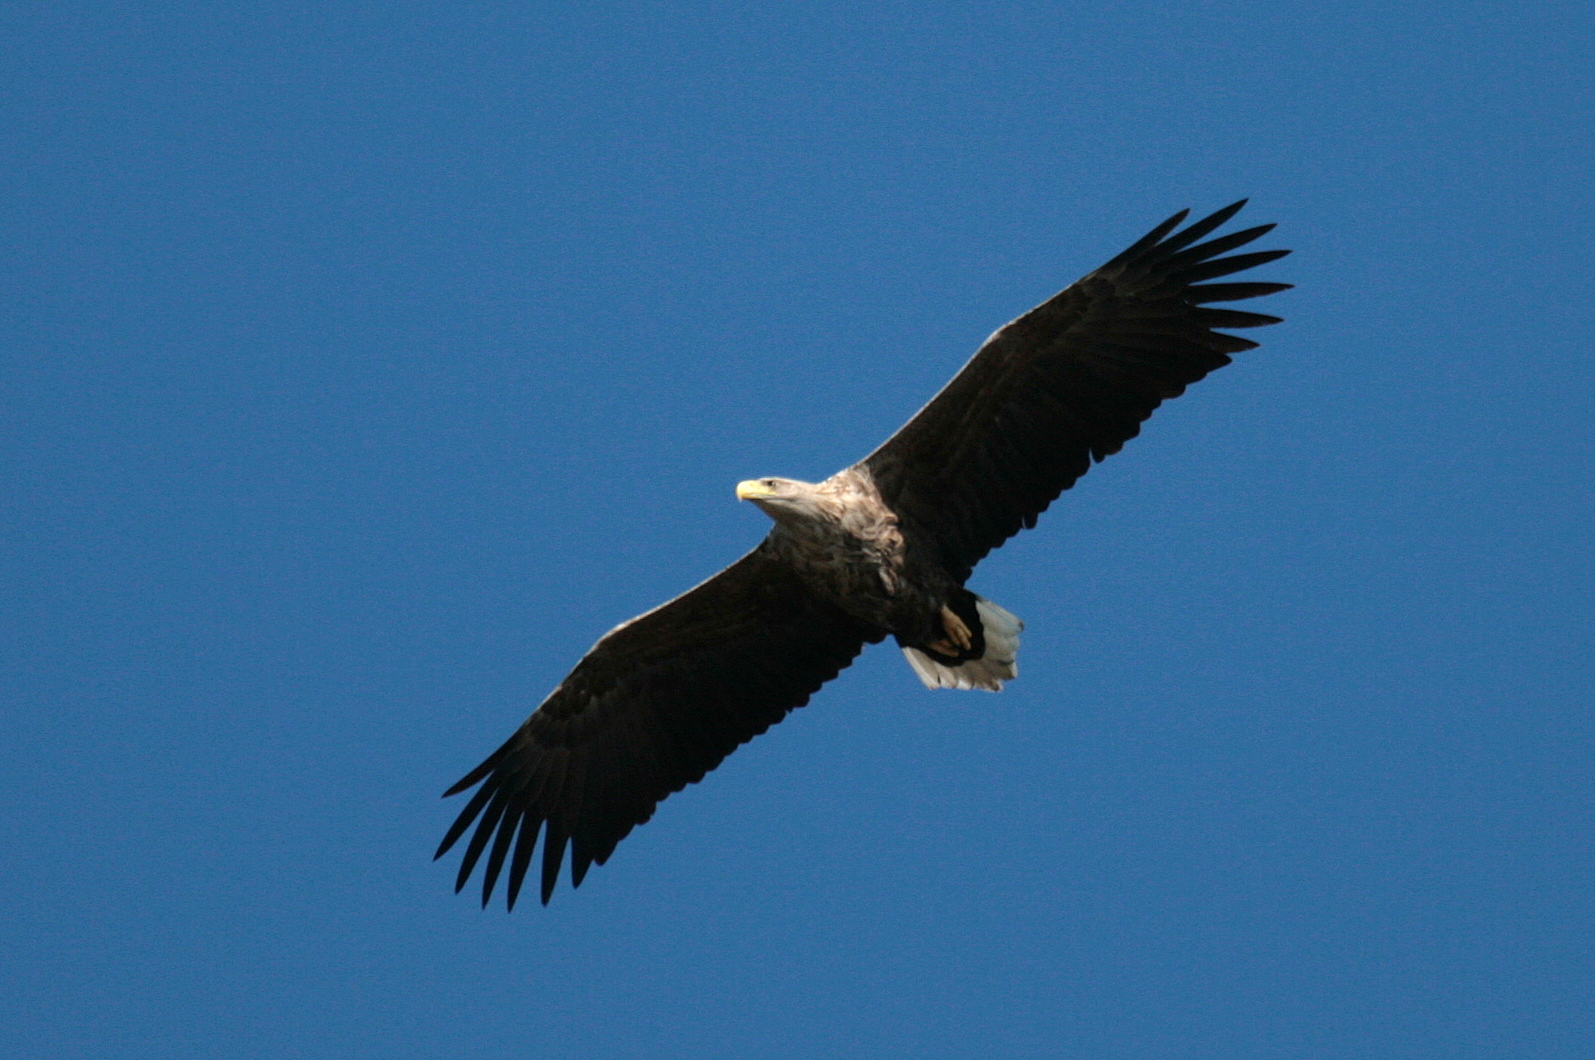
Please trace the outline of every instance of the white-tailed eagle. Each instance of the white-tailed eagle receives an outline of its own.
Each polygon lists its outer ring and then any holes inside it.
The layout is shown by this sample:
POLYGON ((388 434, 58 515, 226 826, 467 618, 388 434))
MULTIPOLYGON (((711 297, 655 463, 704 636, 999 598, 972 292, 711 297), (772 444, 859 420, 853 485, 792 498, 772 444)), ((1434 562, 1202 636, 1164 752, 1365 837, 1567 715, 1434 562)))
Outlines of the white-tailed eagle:
POLYGON ((475 825, 458 871, 458 890, 483 858, 483 905, 507 866, 507 905, 513 909, 542 831, 541 898, 549 901, 568 844, 573 887, 670 794, 700 779, 736 747, 777 723, 848 665, 864 646, 893 636, 926 687, 995 690, 1014 675, 1020 620, 963 587, 981 558, 1036 518, 1093 463, 1121 449, 1158 405, 1257 343, 1220 331, 1277 323, 1272 316, 1212 306, 1279 292, 1291 285, 1271 282, 1210 282, 1280 258, 1284 249, 1230 254, 1273 228, 1268 224, 1201 242, 1240 210, 1242 201, 1182 229, 1183 210, 1101 267, 996 332, 939 394, 874 453, 817 485, 773 477, 741 482, 736 494, 765 510, 775 524, 759 547, 694 589, 606 633, 506 743, 445 793, 452 796, 480 784, 437 850, 440 857, 475 825))

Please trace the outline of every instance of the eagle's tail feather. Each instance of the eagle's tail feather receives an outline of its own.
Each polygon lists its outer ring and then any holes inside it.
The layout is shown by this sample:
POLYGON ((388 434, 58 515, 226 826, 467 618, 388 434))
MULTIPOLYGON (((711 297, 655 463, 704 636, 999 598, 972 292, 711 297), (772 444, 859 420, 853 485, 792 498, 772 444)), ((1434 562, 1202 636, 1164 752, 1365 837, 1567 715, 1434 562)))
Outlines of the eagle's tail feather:
POLYGON ((990 691, 1000 691, 1004 681, 1017 677, 1016 659, 1023 622, 1005 609, 976 595, 976 607, 984 635, 985 650, 981 657, 953 665, 941 663, 917 648, 904 646, 902 650, 910 666, 927 688, 983 689, 990 691))

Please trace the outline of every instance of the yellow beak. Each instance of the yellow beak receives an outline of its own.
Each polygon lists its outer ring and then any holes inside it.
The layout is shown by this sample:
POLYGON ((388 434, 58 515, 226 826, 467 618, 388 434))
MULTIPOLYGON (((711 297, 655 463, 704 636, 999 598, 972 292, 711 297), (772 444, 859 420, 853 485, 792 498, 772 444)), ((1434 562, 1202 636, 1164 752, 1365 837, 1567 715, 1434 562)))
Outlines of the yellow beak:
POLYGON ((758 480, 745 480, 736 485, 736 495, 739 500, 753 500, 772 496, 772 491, 758 480))

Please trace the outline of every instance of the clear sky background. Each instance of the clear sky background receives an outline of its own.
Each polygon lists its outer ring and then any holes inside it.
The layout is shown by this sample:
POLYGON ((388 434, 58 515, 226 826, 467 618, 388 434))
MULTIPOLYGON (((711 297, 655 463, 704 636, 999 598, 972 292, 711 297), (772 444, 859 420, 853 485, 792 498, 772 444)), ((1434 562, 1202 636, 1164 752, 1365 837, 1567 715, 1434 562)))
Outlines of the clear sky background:
POLYGON ((1587 3, 1014 3, 12 3, 0 19, 0 543, 1 1053, 28 1058, 1122 1058, 1487 1060, 1595 1057, 1595 724, 1593 704, 1595 14, 1587 3), (792 717, 662 808, 576 891, 483 912, 429 856, 458 806, 437 796, 506 737, 602 631, 709 575, 756 543, 768 521, 731 489, 755 474, 818 479, 860 457, 920 406, 993 329, 1107 258, 1179 207, 1211 210, 1242 196, 1295 255, 1256 274, 1299 286, 1259 307, 1288 317, 1257 350, 1190 391, 978 571, 971 586, 1027 619, 1021 678, 1000 696, 925 692, 889 645, 874 649, 792 717))

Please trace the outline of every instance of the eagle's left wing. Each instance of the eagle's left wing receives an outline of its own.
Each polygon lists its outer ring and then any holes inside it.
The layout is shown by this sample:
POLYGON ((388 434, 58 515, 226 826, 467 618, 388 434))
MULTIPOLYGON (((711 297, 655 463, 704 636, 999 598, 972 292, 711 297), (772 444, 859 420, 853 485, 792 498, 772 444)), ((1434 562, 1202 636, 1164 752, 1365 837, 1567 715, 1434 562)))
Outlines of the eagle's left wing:
POLYGON ((1209 306, 1284 291, 1290 284, 1262 282, 1208 282, 1282 257, 1289 251, 1273 250, 1222 256, 1271 230, 1268 224, 1198 243, 1241 209, 1244 199, 1176 232, 1186 212, 1176 214, 1112 260, 996 332, 932 401, 863 462, 887 503, 899 516, 938 542, 946 569, 962 581, 985 554, 1035 519, 1095 461, 1120 450, 1159 404, 1258 343, 1217 330, 1278 323, 1278 317, 1209 306))

